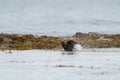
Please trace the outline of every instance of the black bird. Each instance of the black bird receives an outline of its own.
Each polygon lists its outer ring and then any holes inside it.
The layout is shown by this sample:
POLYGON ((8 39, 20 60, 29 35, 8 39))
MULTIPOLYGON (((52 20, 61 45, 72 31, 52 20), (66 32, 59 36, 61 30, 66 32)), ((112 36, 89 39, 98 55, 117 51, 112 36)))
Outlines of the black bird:
POLYGON ((65 42, 61 42, 62 46, 65 51, 73 51, 74 46, 76 43, 72 40, 67 41, 65 44, 65 42))

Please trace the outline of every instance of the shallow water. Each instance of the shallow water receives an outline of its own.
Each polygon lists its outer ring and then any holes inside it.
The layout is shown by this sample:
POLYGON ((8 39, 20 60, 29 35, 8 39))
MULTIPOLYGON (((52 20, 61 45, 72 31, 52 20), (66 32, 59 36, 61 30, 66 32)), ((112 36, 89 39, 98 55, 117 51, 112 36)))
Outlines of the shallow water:
POLYGON ((119 10, 120 5, 120 1, 118 0, 73 0, 43 0, 0 0, 0 32, 7 33, 29 33, 41 35, 54 35, 59 36, 68 35, 72 35, 77 32, 91 32, 110 33, 120 33, 120 27, 119 29, 120 23, 120 8, 119 10))
POLYGON ((10 53, 7 51, 0 51, 0 78, 3 80, 39 80, 45 79, 44 80, 66 80, 66 79, 73 80, 73 79, 76 80, 100 80, 98 79, 105 80, 119 80, 120 78, 120 55, 120 49, 94 49, 94 51, 90 51, 86 49, 87 50, 75 51, 73 55, 63 54, 62 55, 63 51, 58 51, 40 50, 34 50, 16 51, 12 51, 12 53, 10 53), (117 50, 118 50, 118 52, 114 52, 117 50), (102 51, 105 50, 106 50, 106 52, 102 51))

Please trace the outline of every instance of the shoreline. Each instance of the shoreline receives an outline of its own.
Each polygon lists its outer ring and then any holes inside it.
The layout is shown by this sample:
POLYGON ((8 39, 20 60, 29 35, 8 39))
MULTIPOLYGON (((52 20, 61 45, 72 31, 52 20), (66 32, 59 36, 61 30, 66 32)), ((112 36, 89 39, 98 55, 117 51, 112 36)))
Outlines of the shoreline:
POLYGON ((56 50, 60 50, 62 49, 61 42, 62 41, 67 42, 65 41, 72 40, 76 42, 82 46, 84 48, 120 48, 120 34, 103 34, 94 32, 84 33, 78 32, 72 36, 63 36, 59 37, 53 36, 41 35, 41 36, 30 34, 14 34, 4 33, 0 33, 0 50, 26 50, 43 49, 56 50))

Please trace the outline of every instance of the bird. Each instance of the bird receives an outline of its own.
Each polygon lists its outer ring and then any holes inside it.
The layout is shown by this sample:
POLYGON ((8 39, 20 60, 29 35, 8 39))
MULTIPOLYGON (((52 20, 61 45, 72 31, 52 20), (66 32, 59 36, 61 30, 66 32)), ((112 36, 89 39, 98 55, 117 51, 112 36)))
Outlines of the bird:
POLYGON ((65 51, 73 51, 74 47, 74 45, 77 43, 72 40, 69 40, 65 43, 63 40, 61 43, 62 46, 65 51))

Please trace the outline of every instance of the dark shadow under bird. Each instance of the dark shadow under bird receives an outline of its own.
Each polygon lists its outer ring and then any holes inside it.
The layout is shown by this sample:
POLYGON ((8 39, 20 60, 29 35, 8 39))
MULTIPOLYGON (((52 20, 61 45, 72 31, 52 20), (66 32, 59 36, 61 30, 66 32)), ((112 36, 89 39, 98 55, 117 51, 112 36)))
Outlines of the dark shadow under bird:
POLYGON ((61 42, 61 44, 64 50, 67 51, 73 51, 74 47, 74 45, 77 43, 72 40, 70 40, 68 41, 65 43, 66 42, 61 42))

